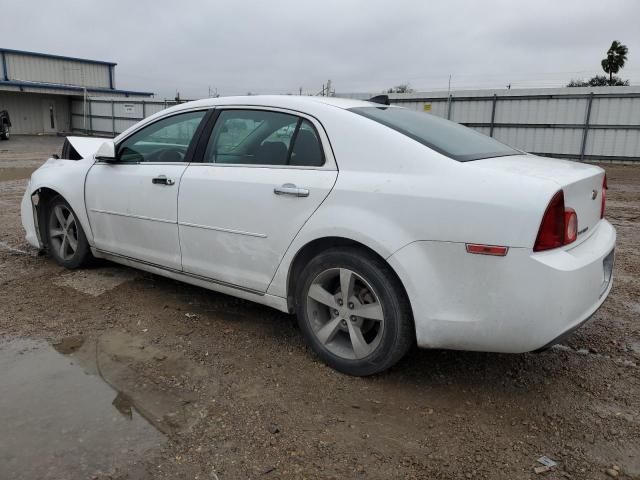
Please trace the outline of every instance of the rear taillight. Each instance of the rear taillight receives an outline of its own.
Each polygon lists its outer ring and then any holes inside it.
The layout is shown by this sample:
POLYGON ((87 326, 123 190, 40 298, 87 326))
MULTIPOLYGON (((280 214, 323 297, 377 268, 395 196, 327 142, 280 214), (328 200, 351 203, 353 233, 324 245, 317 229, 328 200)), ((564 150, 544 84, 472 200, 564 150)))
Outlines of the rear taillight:
POLYGON ((577 238, 578 224, 577 213, 571 208, 565 208, 564 201, 564 194, 561 189, 552 198, 547 208, 543 217, 533 250, 537 252, 560 247, 574 242, 577 238))
POLYGON ((604 176, 601 195, 601 211, 600 218, 604 218, 606 203, 606 191, 608 187, 607 184, 607 180, 606 173, 604 176))

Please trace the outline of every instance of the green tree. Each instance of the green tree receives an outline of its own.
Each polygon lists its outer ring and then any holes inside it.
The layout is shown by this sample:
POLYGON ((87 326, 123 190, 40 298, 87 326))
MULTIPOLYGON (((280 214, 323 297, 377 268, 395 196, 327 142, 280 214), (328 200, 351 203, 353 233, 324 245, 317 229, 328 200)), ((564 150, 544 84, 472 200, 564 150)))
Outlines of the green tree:
POLYGON ((607 53, 607 57, 600 62, 604 71, 609 74, 609 84, 613 86, 613 75, 618 73, 624 66, 627 59, 628 47, 617 41, 613 41, 607 53))
POLYGON ((629 86, 629 80, 623 80, 616 76, 612 76, 610 80, 605 75, 597 75, 587 80, 571 80, 567 86, 568 87, 586 87, 615 86, 629 86))
POLYGON ((413 93, 414 91, 410 86, 409 84, 403 84, 391 88, 389 89, 385 92, 383 93, 413 93))

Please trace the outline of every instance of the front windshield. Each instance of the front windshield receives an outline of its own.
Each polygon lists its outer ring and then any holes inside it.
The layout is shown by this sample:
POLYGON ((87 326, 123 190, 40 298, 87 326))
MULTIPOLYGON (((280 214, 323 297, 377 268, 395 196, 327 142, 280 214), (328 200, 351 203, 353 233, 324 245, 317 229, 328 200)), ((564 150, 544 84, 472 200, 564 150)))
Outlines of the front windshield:
POLYGON ((451 121, 443 119, 434 115, 397 107, 379 106, 381 107, 356 107, 349 110, 393 129, 444 155, 459 161, 468 161, 500 156, 517 155, 522 153, 490 137, 451 121))

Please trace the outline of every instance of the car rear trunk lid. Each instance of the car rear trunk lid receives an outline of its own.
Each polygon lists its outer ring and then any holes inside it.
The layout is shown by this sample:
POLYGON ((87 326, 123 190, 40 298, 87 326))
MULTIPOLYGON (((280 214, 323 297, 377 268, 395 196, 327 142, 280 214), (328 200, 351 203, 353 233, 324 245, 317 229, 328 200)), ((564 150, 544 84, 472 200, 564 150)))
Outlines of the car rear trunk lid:
MULTIPOLYGON (((490 158, 476 161, 468 164, 476 167, 492 169, 517 175, 547 180, 555 183, 559 189, 564 190, 565 207, 573 208, 576 212, 578 219, 578 238, 571 246, 577 245, 586 239, 593 231, 600 220, 604 174, 604 170, 596 166, 577 162, 539 157, 532 155, 511 156, 490 158)), ((544 212, 546 205, 542 207, 544 212)))

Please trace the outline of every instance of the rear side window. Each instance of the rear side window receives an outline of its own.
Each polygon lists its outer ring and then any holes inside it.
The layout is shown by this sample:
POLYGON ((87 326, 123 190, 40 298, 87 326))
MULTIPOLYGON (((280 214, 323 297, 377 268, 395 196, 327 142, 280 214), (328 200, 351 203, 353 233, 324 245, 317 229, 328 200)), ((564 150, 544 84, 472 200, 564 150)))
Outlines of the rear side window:
POLYGON ((298 116, 279 112, 241 109, 242 110, 223 110, 217 119, 208 142, 204 157, 204 163, 215 163, 241 165, 318 166, 324 165, 324 156, 316 130, 309 121, 298 116))
POLYGON ((476 131, 461 125, 430 114, 419 112, 397 107, 357 107, 349 110, 355 113, 375 121, 399 132, 446 156, 459 161, 468 161, 486 158, 521 154, 521 152, 476 131))

